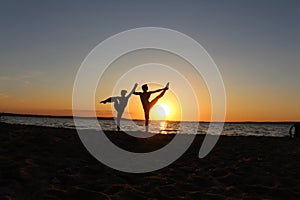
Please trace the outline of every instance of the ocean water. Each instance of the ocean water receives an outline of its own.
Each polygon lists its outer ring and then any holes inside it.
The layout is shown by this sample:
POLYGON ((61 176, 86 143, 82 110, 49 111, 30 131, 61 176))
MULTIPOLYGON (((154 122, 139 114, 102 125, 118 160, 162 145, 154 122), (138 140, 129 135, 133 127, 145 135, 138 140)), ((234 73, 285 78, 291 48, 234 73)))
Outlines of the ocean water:
MULTIPOLYGON (((5 123, 16 124, 31 125, 62 128, 76 129, 74 128, 83 129, 99 129, 100 126, 102 130, 112 131, 116 130, 116 125, 114 120, 98 120, 99 124, 95 124, 91 119, 85 118, 80 118, 80 126, 75 126, 73 118, 40 117, 22 116, 1 116, 0 121, 5 123)), ((290 127, 293 123, 225 123, 221 134, 229 136, 260 136, 283 137, 289 136, 288 132, 290 127)), ((179 134, 183 133, 188 134, 206 134, 210 123, 206 122, 168 122, 152 121, 149 126, 149 130, 151 133, 172 134, 179 134)), ((139 121, 121 120, 121 129, 124 131, 144 131, 143 121, 139 121)))

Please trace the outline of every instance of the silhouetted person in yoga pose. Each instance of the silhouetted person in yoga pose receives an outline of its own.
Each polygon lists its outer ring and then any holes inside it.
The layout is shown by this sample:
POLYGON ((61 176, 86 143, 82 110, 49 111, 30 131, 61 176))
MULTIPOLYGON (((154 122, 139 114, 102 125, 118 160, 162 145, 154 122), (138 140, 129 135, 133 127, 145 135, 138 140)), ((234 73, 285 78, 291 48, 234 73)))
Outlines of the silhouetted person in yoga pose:
POLYGON ((124 111, 130 97, 134 92, 138 85, 137 83, 136 83, 130 93, 126 96, 125 96, 127 92, 126 90, 122 90, 121 92, 121 96, 114 97, 110 97, 105 100, 100 102, 101 103, 105 104, 109 102, 113 102, 114 104, 114 106, 117 112, 117 128, 119 132, 120 130, 120 123, 121 117, 124 111))
POLYGON ((145 119, 145 122, 146 132, 148 132, 149 116, 150 110, 157 102, 165 93, 169 86, 169 83, 164 87, 166 88, 164 88, 153 91, 148 91, 148 87, 147 84, 142 85, 142 88, 143 92, 136 92, 132 93, 135 95, 139 95, 140 97, 141 102, 143 107, 145 119), (151 101, 149 101, 149 99, 151 95, 151 94, 162 91, 158 96, 151 101))
POLYGON ((297 123, 293 124, 289 130, 289 134, 291 138, 298 137, 300 136, 300 122, 295 122, 297 123), (294 128, 294 133, 292 133, 292 129, 294 128))

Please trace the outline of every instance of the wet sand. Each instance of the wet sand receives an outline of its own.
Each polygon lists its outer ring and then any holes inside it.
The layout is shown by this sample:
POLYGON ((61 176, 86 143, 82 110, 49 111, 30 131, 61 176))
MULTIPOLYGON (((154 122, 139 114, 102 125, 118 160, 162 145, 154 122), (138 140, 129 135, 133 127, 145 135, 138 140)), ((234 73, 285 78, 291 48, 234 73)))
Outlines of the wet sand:
MULTIPOLYGON (((182 157, 169 166, 154 172, 139 174, 131 174, 117 171, 110 168, 97 161, 94 157, 90 155, 82 144, 75 130, 6 124, 0 122, 0 199, 300 199, 300 139, 261 137, 230 137, 222 136, 213 150, 208 156, 202 159, 198 159, 198 152, 204 136, 198 135, 189 149, 182 157)), ((106 132, 110 139, 122 148, 138 152, 145 152, 159 148, 167 143, 172 139, 173 135, 160 135, 147 139, 136 139, 129 137, 122 133, 112 132, 106 132)))

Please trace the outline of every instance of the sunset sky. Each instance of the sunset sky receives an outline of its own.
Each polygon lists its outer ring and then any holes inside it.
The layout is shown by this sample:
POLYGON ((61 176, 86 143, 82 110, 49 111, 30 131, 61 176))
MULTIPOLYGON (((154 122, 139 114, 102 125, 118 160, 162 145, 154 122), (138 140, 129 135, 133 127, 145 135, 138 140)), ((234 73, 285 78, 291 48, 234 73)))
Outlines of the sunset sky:
MULTIPOLYGON (((193 38, 203 46, 215 62, 223 78, 227 96, 227 121, 300 121, 300 66, 299 62, 300 52, 300 1, 294 0, 274 1, 129 1, 26 1, 2 0, 0 4, 0 65, 1 69, 0 80, 0 112, 57 115, 72 115, 72 90, 77 71, 85 58, 94 47, 110 36, 129 29, 141 27, 163 27, 179 31, 193 38)), ((189 63, 167 52, 149 50, 129 54, 115 61, 100 82, 95 98, 95 108, 100 116, 111 116, 111 105, 101 105, 97 102, 111 95, 118 95, 121 89, 131 90, 135 82, 139 83, 138 92, 142 84, 151 82, 156 75, 160 66, 154 64, 147 67, 155 69, 155 73, 150 73, 145 77, 130 75, 119 81, 114 78, 121 68, 155 61, 174 67, 180 67, 194 88, 198 102, 194 102, 189 95, 182 101, 176 100, 176 91, 182 91, 179 81, 170 81, 170 90, 159 102, 170 106, 169 120, 197 120, 207 121, 211 118, 209 93, 201 77, 195 75, 189 63), (200 118, 191 114, 196 105, 201 109, 200 118), (186 111, 187 115, 182 116, 181 110, 186 111)), ((142 110, 137 96, 132 96, 124 117, 142 118, 142 110)), ((159 83, 149 85, 150 89, 157 89, 164 86, 169 80, 167 78, 159 83)))

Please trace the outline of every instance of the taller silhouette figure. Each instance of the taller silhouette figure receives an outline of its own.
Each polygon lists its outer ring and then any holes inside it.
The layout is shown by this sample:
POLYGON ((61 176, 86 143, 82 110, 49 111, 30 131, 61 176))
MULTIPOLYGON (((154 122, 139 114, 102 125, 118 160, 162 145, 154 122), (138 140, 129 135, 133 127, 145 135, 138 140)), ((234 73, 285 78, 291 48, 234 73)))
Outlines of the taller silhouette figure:
POLYGON ((169 84, 168 82, 164 88, 153 91, 148 91, 148 85, 146 84, 142 85, 142 88, 143 92, 134 92, 133 94, 135 95, 139 95, 140 97, 141 102, 143 107, 145 120, 145 124, 146 132, 148 132, 149 116, 150 110, 157 102, 165 93, 169 88, 169 84), (151 101, 149 101, 151 94, 159 92, 162 91, 160 94, 151 101))
POLYGON ((127 106, 130 96, 134 93, 136 88, 137 88, 138 84, 136 83, 130 93, 126 96, 125 96, 127 92, 126 90, 122 90, 121 92, 121 96, 111 97, 110 97, 105 100, 100 102, 100 103, 105 104, 109 102, 113 102, 114 104, 114 108, 116 109, 117 113, 117 130, 120 131, 120 122, 121 118, 126 106, 127 106))

